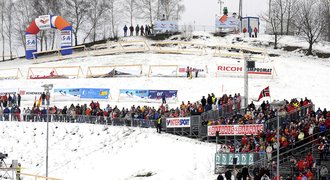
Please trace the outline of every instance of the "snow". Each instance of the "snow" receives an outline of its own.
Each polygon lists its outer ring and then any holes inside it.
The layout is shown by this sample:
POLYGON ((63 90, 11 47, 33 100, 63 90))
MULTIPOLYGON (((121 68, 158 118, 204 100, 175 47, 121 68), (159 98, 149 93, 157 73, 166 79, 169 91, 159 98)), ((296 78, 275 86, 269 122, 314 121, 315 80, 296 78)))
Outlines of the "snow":
MULTIPOLYGON (((103 126, 105 125, 77 124, 55 123, 49 123, 49 177, 65 179, 79 179, 83 180, 92 179, 153 179, 157 180, 178 179, 216 179, 213 173, 214 155, 215 145, 168 134, 158 134, 155 129, 103 126), (136 175, 143 175, 151 171, 153 176, 146 178, 137 178, 136 175)), ((1 132, 0 136, 2 144, 0 150, 0 152, 8 153, 7 164, 11 163, 10 159, 17 159, 22 165, 24 173, 44 175, 45 173, 46 131, 46 123, 12 122, 1 122, 0 127, 1 132)))
MULTIPOLYGON (((217 65, 242 65, 242 60, 229 58, 213 57, 211 53, 204 56, 171 54, 156 54, 150 52, 146 53, 135 53, 96 57, 92 56, 81 58, 37 64, 24 59, 0 63, 1 68, 21 68, 24 78, 16 80, 0 80, 0 91, 7 89, 38 89, 44 84, 54 83, 54 88, 109 88, 112 99, 100 102, 103 107, 107 104, 128 108, 132 105, 146 105, 158 107, 160 103, 154 103, 119 101, 119 89, 127 89, 178 90, 178 102, 168 106, 177 107, 183 101, 196 102, 203 96, 214 92, 217 97, 225 93, 230 94, 239 93, 244 96, 244 82, 242 77, 216 76, 217 65), (74 79, 51 79, 29 80, 25 78, 29 67, 57 66, 81 66, 82 70, 85 75, 89 66, 109 66, 118 64, 125 65, 142 64, 142 77, 105 78, 95 79, 78 78, 74 79), (204 77, 189 79, 182 77, 148 77, 149 65, 171 65, 203 67, 207 66, 208 70, 204 77)), ((155 175, 144 179, 215 179, 213 172, 215 146, 195 140, 164 134, 156 134, 154 129, 145 129, 122 127, 111 127, 103 132, 104 126, 99 125, 51 123, 50 139, 50 176, 66 179, 142 179, 133 177, 136 175, 151 172, 155 175)), ((270 86, 271 100, 277 100, 309 97, 318 107, 330 109, 329 101, 330 95, 329 71, 330 63, 329 59, 322 59, 293 52, 288 52, 267 48, 268 52, 279 54, 279 57, 270 57, 265 61, 256 61, 256 67, 275 67, 276 75, 272 78, 266 78, 250 77, 249 82, 249 101, 256 99, 263 88, 270 86)), ((45 123, 16 123, 0 122, 0 131, 1 145, 0 150, 9 154, 9 159, 18 159, 29 173, 44 175, 45 165, 45 123)), ((220 45, 232 44, 232 40, 237 34, 223 38, 214 37, 208 33, 198 32, 201 37, 191 41, 208 45, 220 45)), ((272 37, 265 35, 257 39, 244 38, 240 45, 249 46, 268 44, 272 37)), ((280 44, 299 45, 305 46, 300 38, 290 37, 284 37, 280 40, 280 44)), ((51 105, 56 105, 60 107, 71 104, 69 100, 61 101, 52 99, 51 105)), ((34 99, 26 99, 22 95, 23 107, 32 106, 34 99)), ((320 45, 320 50, 329 52, 330 44, 323 43, 324 47, 320 45)), ((74 103, 89 103, 91 100, 74 100, 74 103)))

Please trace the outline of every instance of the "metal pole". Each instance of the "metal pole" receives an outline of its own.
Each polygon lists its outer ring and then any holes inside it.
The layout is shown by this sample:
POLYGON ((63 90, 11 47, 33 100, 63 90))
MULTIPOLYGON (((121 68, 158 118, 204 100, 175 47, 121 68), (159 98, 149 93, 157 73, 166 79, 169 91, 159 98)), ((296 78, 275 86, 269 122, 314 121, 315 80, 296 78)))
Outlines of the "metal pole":
POLYGON ((280 128, 279 124, 279 120, 280 118, 279 119, 279 114, 277 110, 277 180, 279 179, 279 138, 280 140, 279 133, 280 128))
POLYGON ((242 0, 239 0, 239 16, 242 17, 243 16, 242 13, 242 0))
MULTIPOLYGON (((46 147, 46 177, 48 177, 48 154, 49 138, 49 104, 46 100, 47 106, 47 112, 46 110, 47 114, 46 112, 47 118, 46 117, 47 121, 47 133, 46 144, 47 142, 46 147)), ((46 92, 48 95, 49 91, 49 88, 47 87, 45 87, 46 92)))
MULTIPOLYGON (((248 106, 248 69, 247 64, 248 58, 246 57, 244 57, 244 90, 245 101, 244 104, 245 108, 249 107, 248 106)), ((244 52, 243 51, 243 56, 244 56, 244 52)))

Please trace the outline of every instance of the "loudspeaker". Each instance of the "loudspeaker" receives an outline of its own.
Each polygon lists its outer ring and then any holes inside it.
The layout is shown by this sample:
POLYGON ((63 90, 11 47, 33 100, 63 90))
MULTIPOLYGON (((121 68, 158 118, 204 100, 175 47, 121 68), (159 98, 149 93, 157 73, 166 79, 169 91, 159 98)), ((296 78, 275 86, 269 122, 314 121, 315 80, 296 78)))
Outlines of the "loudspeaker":
POLYGON ((255 61, 247 61, 247 68, 255 68, 255 61))
POLYGON ((237 163, 237 158, 235 158, 237 157, 233 158, 233 165, 236 165, 237 163))

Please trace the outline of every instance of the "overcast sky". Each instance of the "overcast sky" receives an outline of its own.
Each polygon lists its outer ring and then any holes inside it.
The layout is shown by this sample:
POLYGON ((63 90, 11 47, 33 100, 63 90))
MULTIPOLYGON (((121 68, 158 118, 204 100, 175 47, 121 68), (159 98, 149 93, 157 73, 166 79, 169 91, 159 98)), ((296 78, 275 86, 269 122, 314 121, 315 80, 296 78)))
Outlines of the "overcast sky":
MULTIPOLYGON (((192 24, 193 26, 195 20, 195 25, 205 25, 214 26, 215 18, 215 14, 219 14, 219 5, 218 0, 184 0, 185 10, 183 14, 181 19, 180 24, 192 24)), ((243 0, 243 16, 255 16, 259 15, 264 12, 268 10, 268 0, 243 0)), ((229 12, 238 12, 239 6, 239 0, 221 0, 224 2, 223 7, 226 6, 229 12)))

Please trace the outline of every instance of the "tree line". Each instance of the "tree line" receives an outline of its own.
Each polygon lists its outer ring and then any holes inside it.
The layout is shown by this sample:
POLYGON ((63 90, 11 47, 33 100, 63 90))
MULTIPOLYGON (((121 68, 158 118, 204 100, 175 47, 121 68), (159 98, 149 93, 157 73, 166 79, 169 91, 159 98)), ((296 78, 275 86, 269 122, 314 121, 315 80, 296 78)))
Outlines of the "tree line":
MULTIPOLYGON (((59 15, 63 17, 72 24, 74 40, 73 45, 105 39, 118 37, 118 33, 122 28, 123 24, 128 24, 132 25, 137 21, 144 22, 151 25, 156 20, 158 20, 165 16, 167 20, 179 20, 181 15, 184 10, 183 0, 0 0, 0 31, 1 35, 0 39, 2 43, 2 61, 7 55, 12 59, 14 46, 23 46, 25 50, 25 30, 34 19, 41 15, 59 15)), ((38 43, 41 50, 49 50, 56 49, 55 40, 57 35, 55 30, 50 30, 46 31, 41 31, 38 37, 38 43)))
POLYGON ((313 50, 313 46, 317 41, 322 40, 330 41, 330 0, 269 0, 269 9, 262 17, 267 23, 267 29, 268 33, 273 34, 275 40, 274 44, 274 48, 277 49, 278 43, 279 38, 283 35, 298 35, 304 37, 309 44, 307 55, 311 55, 313 50))

